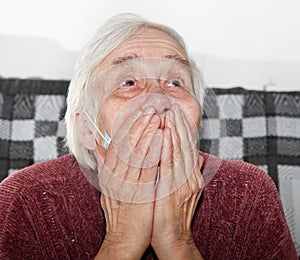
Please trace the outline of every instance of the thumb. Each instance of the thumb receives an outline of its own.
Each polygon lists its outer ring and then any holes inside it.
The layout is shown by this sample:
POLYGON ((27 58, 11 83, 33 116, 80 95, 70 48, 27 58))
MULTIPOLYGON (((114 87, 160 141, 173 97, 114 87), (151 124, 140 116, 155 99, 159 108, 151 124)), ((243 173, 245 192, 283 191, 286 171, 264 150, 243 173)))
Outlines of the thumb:
POLYGON ((104 148, 100 145, 97 143, 95 150, 95 153, 98 163, 101 162, 99 163, 104 164, 105 159, 106 155, 106 151, 107 152, 105 148, 104 148))
POLYGON ((199 166, 200 170, 202 168, 204 161, 204 157, 203 156, 199 154, 198 158, 199 166))

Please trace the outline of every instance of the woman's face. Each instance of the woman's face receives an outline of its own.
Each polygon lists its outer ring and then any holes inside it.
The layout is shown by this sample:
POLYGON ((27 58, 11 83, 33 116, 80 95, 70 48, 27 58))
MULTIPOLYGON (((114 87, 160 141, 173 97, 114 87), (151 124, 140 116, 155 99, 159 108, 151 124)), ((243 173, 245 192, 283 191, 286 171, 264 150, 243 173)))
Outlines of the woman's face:
MULTIPOLYGON (((135 70, 141 69, 145 73, 151 73, 150 77, 144 81, 142 88, 135 86, 135 82, 126 81, 122 84, 105 89, 105 98, 102 102, 98 115, 98 126, 103 134, 106 130, 111 137, 112 135, 115 119, 120 120, 120 116, 126 115, 126 111, 122 114, 122 110, 139 109, 139 105, 143 109, 150 106, 155 108, 158 115, 162 115, 165 109, 170 109, 173 104, 179 104, 182 109, 187 113, 198 129, 200 121, 200 107, 193 94, 193 90, 184 88, 178 85, 176 81, 172 81, 157 79, 152 75, 159 75, 159 66, 168 71, 169 62, 163 63, 169 60, 173 70, 177 63, 179 67, 187 67, 187 59, 185 53, 173 38, 167 34, 156 29, 143 29, 140 32, 124 42, 107 56, 100 64, 99 71, 107 71, 117 66, 121 68, 118 71, 122 70, 122 63, 127 64, 125 63, 137 60, 141 63, 135 66, 135 70), (148 72, 153 69, 149 67, 153 61, 154 72, 148 72), (162 64, 158 61, 163 60, 162 64)), ((114 77, 115 73, 111 73, 110 77, 114 77)), ((189 80, 191 83, 191 78, 189 75, 189 80)))

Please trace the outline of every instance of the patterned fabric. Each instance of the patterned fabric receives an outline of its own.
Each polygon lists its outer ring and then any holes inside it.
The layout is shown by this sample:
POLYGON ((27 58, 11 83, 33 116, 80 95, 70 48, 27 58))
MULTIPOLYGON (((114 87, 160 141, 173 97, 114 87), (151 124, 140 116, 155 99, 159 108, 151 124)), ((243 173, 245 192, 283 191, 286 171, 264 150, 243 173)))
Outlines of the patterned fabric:
MULTIPOLYGON (((300 256, 300 207, 297 203, 300 197, 300 92, 270 92, 246 90, 242 88, 222 89, 215 88, 208 91, 206 96, 200 132, 200 140, 199 144, 201 150, 224 158, 243 160, 254 164, 260 167, 270 175, 276 184, 282 199, 286 216, 298 254, 300 256)), ((67 81, 26 80, 12 79, 0 79, 0 181, 19 169, 35 163, 51 159, 67 153, 63 141, 66 132, 64 122, 62 121, 66 107, 67 81)))
POLYGON ((64 115, 66 103, 66 97, 68 82, 62 81, 21 80, 5 80, 1 79, 0 82, 0 180, 4 179, 7 175, 14 173, 17 169, 23 168, 34 163, 43 161, 55 158, 68 152, 64 147, 63 140, 65 136, 65 126, 62 120, 64 115))
POLYGON ((279 188, 278 179, 284 165, 286 165, 298 168, 300 174, 300 92, 276 92, 254 91, 247 90, 240 88, 232 89, 214 89, 208 93, 204 108, 204 116, 202 122, 202 129, 200 129, 200 149, 218 156, 226 158, 243 160, 259 166, 267 172, 273 179, 279 188))

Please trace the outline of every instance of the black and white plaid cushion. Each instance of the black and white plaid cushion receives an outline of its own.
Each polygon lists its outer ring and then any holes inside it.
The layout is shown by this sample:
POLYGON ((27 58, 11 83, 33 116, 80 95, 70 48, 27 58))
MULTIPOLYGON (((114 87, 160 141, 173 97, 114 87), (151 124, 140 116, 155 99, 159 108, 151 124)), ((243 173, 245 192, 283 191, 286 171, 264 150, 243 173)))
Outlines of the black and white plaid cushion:
POLYGON ((63 142, 66 133, 65 129, 65 125, 62 120, 65 112, 66 102, 66 95, 68 82, 29 80, 1 80, 0 90, 0 174, 2 179, 19 169, 35 163, 55 158, 68 152, 64 147, 63 142))

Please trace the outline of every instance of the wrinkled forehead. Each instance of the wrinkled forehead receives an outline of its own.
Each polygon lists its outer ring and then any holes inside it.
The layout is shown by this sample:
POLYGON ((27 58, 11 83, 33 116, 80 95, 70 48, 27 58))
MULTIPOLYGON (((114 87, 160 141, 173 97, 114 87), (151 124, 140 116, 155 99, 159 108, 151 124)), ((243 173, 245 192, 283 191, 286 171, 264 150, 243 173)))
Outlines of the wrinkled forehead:
POLYGON ((170 76, 170 72, 174 76, 175 74, 184 76, 191 77, 193 68, 187 60, 179 58, 174 58, 131 58, 119 60, 115 62, 112 66, 105 70, 98 71, 97 76, 100 77, 105 77, 106 75, 113 76, 117 76, 121 74, 128 73, 135 73, 132 75, 137 75, 143 78, 158 78, 158 79, 162 76, 170 76))
POLYGON ((145 58, 149 57, 166 58, 173 56, 174 60, 177 57, 182 60, 186 59, 187 55, 184 44, 177 39, 174 35, 157 28, 142 27, 136 32, 127 39, 122 42, 105 57, 101 62, 100 66, 105 69, 106 69, 112 65, 125 60, 136 58, 145 58))

